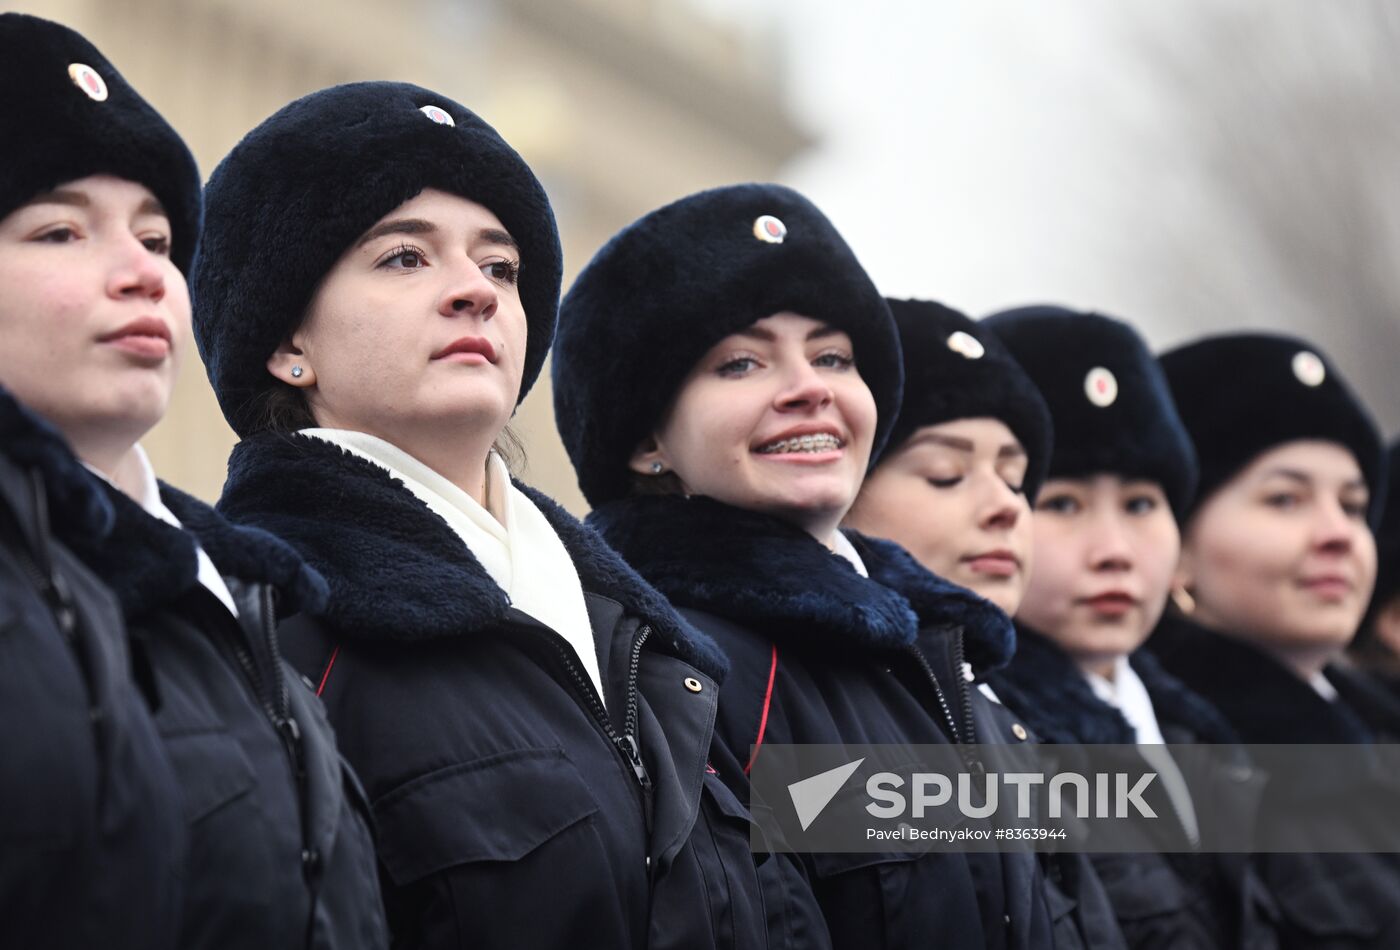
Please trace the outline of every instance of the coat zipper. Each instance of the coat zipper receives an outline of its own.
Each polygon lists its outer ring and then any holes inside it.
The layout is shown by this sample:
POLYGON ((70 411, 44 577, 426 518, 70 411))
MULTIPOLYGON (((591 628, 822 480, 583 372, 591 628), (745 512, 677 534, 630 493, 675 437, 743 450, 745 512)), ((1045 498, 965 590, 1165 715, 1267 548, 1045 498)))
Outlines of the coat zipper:
POLYGON ((303 872, 309 883, 313 883, 321 867, 321 857, 311 846, 307 816, 309 792, 303 738, 299 725, 290 713, 290 699, 286 678, 281 669, 275 629, 275 592, 271 585, 264 584, 260 586, 259 620, 268 668, 262 672, 242 636, 243 627, 235 621, 234 626, 238 630, 227 638, 232 651, 277 735, 289 759, 296 784, 301 831, 303 872))
MULTIPOLYGON (((639 704, 637 686, 641 649, 651 632, 650 626, 643 625, 632 643, 627 684, 627 702, 623 733, 619 734, 613 725, 594 686, 580 667, 571 646, 556 634, 549 638, 574 684, 587 701, 594 718, 604 731, 609 740, 621 753, 629 765, 640 788, 647 793, 652 790, 652 782, 641 757, 637 734, 639 704)), ((648 794, 648 830, 650 831, 650 811, 648 794)))
POLYGON ((969 735, 965 738, 958 727, 946 694, 925 655, 916 644, 910 645, 908 651, 913 655, 932 686, 945 722, 948 727, 951 740, 958 747, 961 757, 971 773, 979 778, 986 773, 985 766, 971 748, 971 744, 976 742, 971 702, 966 683, 956 673, 962 669, 964 660, 963 637, 961 630, 954 630, 953 659, 959 704, 969 735))
POLYGON ((964 716, 964 722, 967 733, 966 744, 973 745, 978 743, 972 705, 970 685, 963 674, 964 668, 971 669, 965 659, 965 637, 962 629, 958 628, 954 630, 953 645, 953 665, 954 677, 960 700, 960 706, 964 716))
MULTIPOLYGON (((30 470, 30 498, 34 509, 34 547, 28 544, 23 531, 19 531, 14 552, 22 571, 26 574, 53 614, 63 639, 73 654, 90 700, 96 697, 94 675, 78 641, 76 609, 66 583, 61 575, 55 572, 46 548, 50 534, 46 493, 41 474, 36 470, 30 470)), ((96 732, 101 733, 102 711, 100 707, 90 703, 88 708, 89 718, 96 732)), ((18 528, 18 513, 13 513, 18 528)))

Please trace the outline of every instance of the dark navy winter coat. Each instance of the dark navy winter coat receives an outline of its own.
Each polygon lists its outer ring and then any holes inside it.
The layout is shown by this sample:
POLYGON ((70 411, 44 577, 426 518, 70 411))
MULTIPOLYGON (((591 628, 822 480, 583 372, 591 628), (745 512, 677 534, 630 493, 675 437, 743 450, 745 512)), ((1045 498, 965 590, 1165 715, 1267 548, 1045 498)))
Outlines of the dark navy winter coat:
POLYGON ((278 609, 292 611, 324 602, 325 585, 288 546, 262 531, 232 526, 207 505, 162 484, 161 499, 186 528, 182 531, 148 514, 136 503, 111 487, 106 494, 116 516, 112 534, 99 543, 79 544, 76 553, 118 593, 131 635, 150 659, 157 725, 182 789, 180 813, 188 829, 189 849, 183 872, 184 899, 179 944, 182 948, 336 948, 379 948, 387 945, 366 802, 351 771, 340 757, 324 709, 300 676, 280 658, 274 631, 278 609), (221 573, 240 611, 237 619, 197 580, 196 538, 221 573))
MULTIPOLYGON (((1176 947, 1268 950, 1277 946, 1274 909, 1246 856, 1197 853, 1182 823, 1173 817, 1161 826, 1160 837, 1144 841, 1143 853, 1094 854, 1091 861, 1112 905, 1127 944, 1134 948, 1176 947)), ((1010 664, 991 677, 992 686, 1007 706, 1026 717, 1042 740, 1049 743, 1135 745, 1135 732, 1119 711, 1097 697, 1071 658, 1045 637, 1023 625, 1018 625, 1018 652, 1010 664)), ((1164 738, 1170 744, 1216 744, 1234 767, 1220 770, 1220 778, 1239 786, 1192 802, 1200 830, 1208 835, 1210 822, 1250 822, 1263 778, 1252 771, 1242 753, 1231 749, 1238 741, 1217 710, 1165 671, 1143 650, 1129 660, 1148 692, 1164 738), (1225 802, 1239 803, 1238 809, 1225 812, 1225 802)), ((1169 799, 1155 801, 1159 815, 1175 816, 1169 799)))
POLYGON ((67 550, 64 541, 104 535, 111 527, 111 510, 60 435, 0 390, 0 947, 173 949, 180 905, 178 871, 184 852, 183 826, 178 819, 178 790, 132 670, 121 614, 113 596, 67 550))
MULTIPOLYGON (((963 661, 982 671, 1004 664, 1014 646, 1014 633, 1005 615, 975 594, 935 578, 897 545, 848 533, 870 573, 869 580, 802 530, 780 520, 698 497, 644 496, 608 503, 589 519, 631 564, 728 653, 732 671, 721 692, 719 733, 737 761, 750 764, 750 747, 764 743, 869 744, 1017 743, 1026 733, 964 678, 963 661)), ((1041 872, 1034 854, 827 854, 804 855, 836 947, 1047 947, 1052 925, 1041 872)), ((721 776, 742 783, 744 770, 721 776)))
MULTIPOLYGON (((1400 854, 1306 853, 1311 841, 1323 848, 1382 827, 1392 838, 1400 810, 1400 778, 1376 768, 1343 772, 1327 770, 1286 782, 1269 782, 1262 801, 1263 823, 1274 810, 1310 816, 1306 822, 1288 822, 1298 853, 1260 854, 1255 861, 1279 908, 1282 945, 1290 950, 1339 950, 1343 948, 1392 948, 1400 946, 1400 854), (1358 789, 1375 807, 1359 812, 1356 807, 1358 789)), ((1364 744, 1400 740, 1400 721, 1380 689, 1359 674, 1330 665, 1325 672, 1341 696, 1331 702, 1273 658, 1240 640, 1173 616, 1163 620, 1147 645, 1166 668, 1218 707, 1243 742, 1254 744, 1364 744)))
POLYGON ((690 628, 593 533, 541 495, 531 494, 568 549, 583 584, 605 689, 600 698, 563 637, 515 608, 449 526, 380 467, 309 436, 263 435, 236 446, 221 507, 232 519, 266 528, 289 541, 328 579, 331 597, 324 612, 288 623, 281 632, 285 651, 318 685, 347 755, 364 781, 373 804, 390 924, 396 947, 760 947, 767 944, 765 916, 773 912, 779 944, 810 945, 778 895, 763 891, 749 846, 750 820, 744 806, 707 768, 723 658, 713 643, 690 628))

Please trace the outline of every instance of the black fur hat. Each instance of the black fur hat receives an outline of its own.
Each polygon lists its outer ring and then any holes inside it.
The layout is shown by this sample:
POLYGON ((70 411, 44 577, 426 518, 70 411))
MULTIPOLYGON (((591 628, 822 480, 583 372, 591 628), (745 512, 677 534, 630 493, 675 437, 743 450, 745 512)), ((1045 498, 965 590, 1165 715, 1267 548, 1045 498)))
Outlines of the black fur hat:
POLYGON ((888 303, 899 331, 904 365, 904 389, 901 409, 890 436, 889 451, 899 446, 919 428, 964 418, 993 417, 1005 423, 1026 450, 1028 463, 1023 489, 1032 502, 1048 468, 1053 431, 1049 409, 1037 388, 996 335, 961 312, 933 301, 888 299, 888 303))
POLYGON ((96 174, 109 174, 145 185, 161 203, 172 226, 171 259, 183 272, 188 270, 199 232, 201 201, 199 172, 192 154, 175 130, 131 87, 105 56, 80 34, 56 22, 17 13, 0 13, 0 83, 9 91, 0 101, 0 219, 37 196, 59 185, 96 174))
POLYGON ((1159 359, 1200 459, 1201 479, 1197 502, 1205 499, 1264 451, 1293 440, 1318 439, 1340 443, 1353 453, 1371 492, 1371 519, 1373 527, 1384 500, 1384 450, 1380 433, 1370 415, 1325 355, 1306 340, 1277 334, 1243 333, 1207 337, 1164 353, 1159 359))
POLYGON ((524 398, 541 369, 554 335, 563 258, 553 213, 543 187, 521 157, 482 118, 443 95, 406 83, 364 82, 331 87, 290 103, 249 133, 216 168, 206 188, 206 220, 192 278, 195 337, 225 417, 241 436, 255 428, 254 398, 277 382, 265 367, 266 360, 302 320, 319 283, 356 239, 378 220, 425 189, 434 188, 473 200, 493 211, 521 248, 519 289, 529 328, 520 400, 524 398))
POLYGON ((1161 370, 1142 337, 1130 325, 1109 316, 1043 305, 1008 310, 989 316, 983 321, 1005 344, 1046 398, 1054 424, 1054 445, 1047 478, 1075 478, 1103 472, 1155 481, 1162 487, 1177 518, 1181 520, 1194 494, 1198 476, 1196 454, 1175 406, 1161 370))
POLYGON ((652 433, 695 363, 719 340, 776 312, 791 311, 825 322, 850 334, 860 374, 873 394, 879 416, 871 465, 884 444, 898 411, 903 378, 899 342, 887 305, 842 237, 818 208, 792 189, 772 184, 743 184, 696 193, 650 213, 615 235, 581 272, 563 302, 553 369, 556 422, 586 497, 594 507, 630 493, 629 459, 641 441, 652 433))
MULTIPOLYGON (((1375 535, 1378 552, 1378 572, 1370 609, 1371 616, 1400 592, 1400 439, 1390 444, 1386 460, 1388 483, 1383 510, 1375 535)), ((1369 620, 1362 628, 1363 632, 1370 626, 1369 620)))

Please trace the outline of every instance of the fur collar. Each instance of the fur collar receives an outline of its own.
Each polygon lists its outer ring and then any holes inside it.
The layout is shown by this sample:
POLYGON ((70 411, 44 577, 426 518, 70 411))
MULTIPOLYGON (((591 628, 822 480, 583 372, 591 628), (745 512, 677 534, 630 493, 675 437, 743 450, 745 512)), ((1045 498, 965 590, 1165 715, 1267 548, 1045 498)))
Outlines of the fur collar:
POLYGON ((105 541, 84 540, 74 550, 117 594, 127 617, 139 617, 172 603, 198 585, 196 543, 203 548, 221 574, 247 582, 271 584, 281 595, 279 610, 284 614, 317 609, 326 601, 326 582, 307 566, 291 547, 261 529, 234 526, 208 505, 162 482, 160 498, 186 529, 181 530, 148 514, 141 506, 111 485, 101 485, 115 516, 113 530, 105 541))
POLYGON ((1135 742, 1134 731, 1119 711, 1098 698, 1070 657, 1050 640, 1023 625, 1018 625, 1018 649, 1010 664, 991 678, 991 686, 1005 705, 1024 718, 1043 741, 1052 743, 1131 744, 1135 742))
MULTIPOLYGON (((1022 624, 1018 626, 1018 651, 1009 665, 991 679, 993 688, 1006 705, 1027 719, 1046 742, 1096 744, 1134 744, 1134 730, 1118 710, 1097 697, 1072 659, 1049 639, 1022 624)), ((1146 688, 1163 733, 1183 728, 1194 742, 1233 743, 1238 741, 1222 716, 1210 704, 1164 670, 1152 656, 1140 649, 1130 657, 1130 663, 1146 688)))
POLYGON ((592 513, 589 520, 622 555, 677 605, 806 637, 816 634, 836 644, 877 649, 903 649, 915 643, 921 628, 962 625, 968 659, 980 671, 1002 665, 1014 648, 1014 632, 1004 614, 979 597, 928 572, 897 544, 846 532, 871 575, 862 578, 847 560, 831 552, 802 530, 777 518, 731 507, 704 497, 639 496, 608 503, 592 513))
POLYGON ((1311 687, 1266 654, 1241 641, 1176 616, 1166 616, 1148 644, 1164 666, 1217 706, 1243 741, 1253 743, 1365 743, 1373 738, 1363 722, 1344 702, 1327 702, 1311 687))
POLYGON ((4 387, 0 385, 0 451, 23 469, 36 469, 42 477, 47 495, 50 523, 56 535, 70 545, 77 539, 103 537, 112 529, 113 513, 98 483, 83 466, 60 433, 47 422, 18 402, 4 387))
MULTIPOLYGON (((347 637, 411 641, 459 635, 487 629, 502 621, 510 607, 509 600, 450 527, 380 467, 317 438, 269 433, 250 437, 234 447, 220 510, 233 520, 267 529, 288 542, 327 579, 331 596, 322 616, 347 637)), ((544 514, 570 554, 585 591, 618 600, 629 613, 645 619, 657 634, 648 641, 720 680, 728 666, 719 648, 705 635, 689 626, 596 535, 546 496, 515 483, 544 514)))

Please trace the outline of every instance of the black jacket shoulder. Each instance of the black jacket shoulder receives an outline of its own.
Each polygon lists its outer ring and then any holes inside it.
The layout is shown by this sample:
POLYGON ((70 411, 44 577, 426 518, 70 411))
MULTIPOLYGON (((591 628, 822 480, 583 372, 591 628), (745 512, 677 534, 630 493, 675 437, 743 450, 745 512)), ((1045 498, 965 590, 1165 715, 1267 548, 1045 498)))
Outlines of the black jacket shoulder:
POLYGON ((1262 757, 1298 744, 1353 746, 1356 765, 1345 769, 1321 769, 1300 775, 1292 768, 1288 781, 1271 781, 1264 791, 1259 821, 1262 834, 1287 835, 1293 845, 1290 852, 1260 855, 1256 863, 1279 908, 1282 943, 1287 948, 1379 948, 1400 945, 1400 857, 1390 853, 1328 853, 1347 840, 1374 842, 1381 832, 1393 838, 1394 816, 1400 804, 1400 782, 1377 762, 1367 766, 1367 750, 1388 728, 1388 719, 1368 704, 1368 686, 1349 671, 1334 665, 1324 671, 1340 695, 1331 701, 1267 654, 1242 639, 1174 615, 1164 619, 1147 644, 1164 666, 1216 704, 1235 730, 1262 757))
MULTIPOLYGON (((775 518, 739 510, 705 498, 639 497, 603 505, 589 519, 645 578, 723 647, 733 666, 723 687, 717 731, 733 757, 747 769, 766 743, 944 744, 955 741, 990 741, 1013 724, 994 715, 963 674, 963 661, 982 671, 1003 663, 1015 644, 1009 620, 987 602, 930 574, 896 544, 847 533, 869 573, 867 577, 801 530, 775 518)), ((915 946, 935 931, 951 946, 1042 946, 1051 926, 1033 857, 1026 863, 1001 854, 806 854, 805 862, 837 947, 869 946, 870 934, 881 934, 886 947, 915 946)))
POLYGON ((132 669, 126 634, 115 598, 71 553, 65 541, 106 535, 111 530, 112 510, 59 434, 0 388, 0 749, 0 944, 7 946, 159 948, 176 946, 179 903, 178 873, 185 850, 183 828, 176 818, 179 791, 132 669))
POLYGON ((376 817, 386 901, 396 945, 425 947, 489 946, 754 947, 768 944, 768 930, 801 940, 801 928, 766 903, 749 842, 750 815, 710 768, 713 715, 727 661, 711 640, 688 625, 591 531, 546 498, 521 486, 564 542, 583 585, 603 684, 600 696, 565 638, 516 608, 449 526, 380 468, 325 442, 305 437, 257 437, 236 447, 221 507, 232 519, 280 534, 326 577, 331 595, 325 606, 284 624, 280 637, 289 657, 317 685, 348 756, 363 778, 376 817))
POLYGON ((317 608, 325 599, 324 581, 287 545, 263 531, 232 525, 207 505, 165 484, 160 496, 182 529, 154 517, 110 485, 106 496, 115 514, 113 532, 100 544, 81 544, 77 552, 119 595, 127 624, 154 672, 156 723, 183 790, 180 814, 188 830, 191 851, 186 863, 181 945, 192 947, 318 947, 375 948, 387 945, 367 807, 355 777, 341 759, 325 710, 297 673, 282 660, 275 635, 277 613, 317 608), (197 545, 210 557, 233 597, 237 617, 198 581, 197 545))

